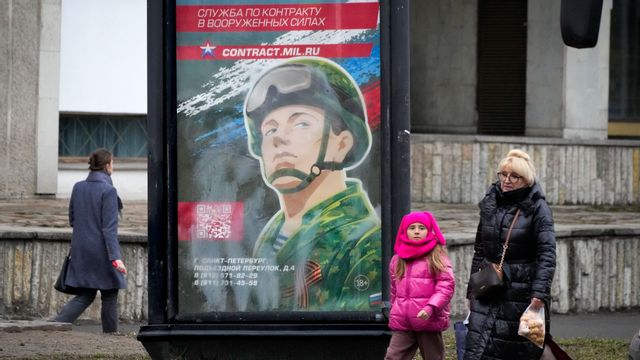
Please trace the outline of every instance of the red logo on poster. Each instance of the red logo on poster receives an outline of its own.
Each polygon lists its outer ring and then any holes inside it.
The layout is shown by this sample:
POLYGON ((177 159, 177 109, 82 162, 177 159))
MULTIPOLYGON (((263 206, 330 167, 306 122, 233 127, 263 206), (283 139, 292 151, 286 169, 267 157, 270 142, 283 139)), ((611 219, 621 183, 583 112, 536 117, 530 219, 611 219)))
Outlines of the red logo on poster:
POLYGON ((243 238, 243 203, 239 202, 178 202, 178 240, 188 240, 241 241, 243 238))
POLYGON ((214 57, 214 50, 216 47, 211 44, 209 40, 207 40, 203 45, 198 47, 201 49, 201 58, 205 58, 208 56, 212 58, 214 57))

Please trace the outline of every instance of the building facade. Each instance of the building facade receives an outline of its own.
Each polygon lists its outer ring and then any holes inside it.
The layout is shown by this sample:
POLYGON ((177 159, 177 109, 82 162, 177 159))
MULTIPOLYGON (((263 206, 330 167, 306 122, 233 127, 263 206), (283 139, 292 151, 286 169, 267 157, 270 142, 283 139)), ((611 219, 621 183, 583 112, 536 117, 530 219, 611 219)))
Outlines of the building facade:
MULTIPOLYGON (((563 45, 560 33, 560 2, 549 0, 456 0, 444 2, 433 0, 411 1, 411 86, 413 157, 415 164, 438 164, 439 157, 427 158, 428 148, 452 143, 483 144, 493 151, 502 145, 530 147, 537 162, 546 161, 541 153, 566 153, 570 147, 583 146, 597 154, 613 152, 613 167, 586 165, 578 170, 588 175, 585 181, 615 178, 619 168, 627 174, 622 184, 603 192, 632 190, 631 200, 612 201, 616 203, 640 203, 639 180, 640 97, 639 1, 605 0, 597 46, 590 49, 573 49, 563 45)), ((146 90, 146 4, 144 0, 4 0, 0 4, 0 86, 4 90, 0 98, 0 198, 30 197, 43 195, 68 196, 72 185, 86 175, 85 157, 96 147, 104 146, 115 152, 117 165, 114 181, 125 199, 146 199, 146 120, 146 90)), ((453 187, 442 193, 416 199, 427 201, 476 201, 458 194, 453 187)), ((440 170, 423 166, 413 174, 425 180, 425 172, 435 176, 440 170)), ((482 160, 498 156, 479 146, 477 157, 482 160)), ((469 162, 462 156, 449 158, 461 167, 461 174, 469 162)), ((557 183, 565 181, 549 170, 544 180, 557 183)), ((480 189, 492 180, 489 172, 475 186, 480 189)), ((591 200, 565 200, 557 203, 599 203, 591 200)), ((573 158, 564 156, 556 162, 571 163, 573 158)))
POLYGON ((68 197, 74 183, 86 177, 88 156, 96 147, 107 147, 116 157, 114 181, 124 199, 146 199, 146 2, 142 0, 31 0, 21 1, 9 0, 0 2, 0 86, 3 90, 0 99, 0 198, 13 198, 43 196, 68 197))
POLYGON ((637 72, 638 56, 638 2, 604 0, 597 47, 587 49, 576 49, 565 46, 562 41, 560 25, 560 1, 489 0, 485 1, 461 0, 446 2, 428 0, 412 2, 412 122, 414 131, 422 133, 477 134, 603 140, 622 133, 609 131, 610 121, 616 129, 624 123, 633 123, 631 135, 640 135, 640 121, 637 72))

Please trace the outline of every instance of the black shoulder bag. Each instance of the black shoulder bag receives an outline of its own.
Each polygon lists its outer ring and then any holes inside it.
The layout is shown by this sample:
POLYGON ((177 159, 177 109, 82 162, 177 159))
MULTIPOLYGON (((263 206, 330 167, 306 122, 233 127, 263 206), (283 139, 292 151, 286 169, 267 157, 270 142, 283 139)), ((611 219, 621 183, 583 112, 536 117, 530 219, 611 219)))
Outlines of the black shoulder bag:
POLYGON ((503 248, 501 259, 499 264, 491 263, 479 271, 472 274, 469 281, 469 287, 470 285, 472 295, 476 298, 481 298, 486 296, 495 291, 504 287, 504 278, 502 269, 512 230, 515 223, 520 213, 520 209, 518 209, 510 226, 507 235, 503 248))
POLYGON ((54 286, 55 289, 63 293, 73 295, 77 293, 77 288, 72 287, 66 284, 66 279, 71 258, 70 253, 65 256, 62 267, 54 286))

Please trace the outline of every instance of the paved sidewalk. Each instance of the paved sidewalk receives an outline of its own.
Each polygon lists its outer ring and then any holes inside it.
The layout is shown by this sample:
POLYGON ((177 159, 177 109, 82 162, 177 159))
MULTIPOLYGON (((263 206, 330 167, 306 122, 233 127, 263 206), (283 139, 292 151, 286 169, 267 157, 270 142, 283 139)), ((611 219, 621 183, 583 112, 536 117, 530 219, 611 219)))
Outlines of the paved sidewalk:
MULTIPOLYGON (((102 334, 101 325, 97 323, 81 322, 75 325, 47 322, 42 320, 22 321, 9 321, 0 319, 0 359, 38 359, 93 358, 107 355, 125 359, 142 359, 148 356, 143 346, 135 337, 143 323, 120 323, 120 336, 102 334)), ((621 340, 627 342, 640 330, 640 310, 631 312, 611 313, 605 312, 589 314, 552 315, 551 332, 555 338, 564 339, 583 337, 621 340)))
POLYGON ((578 337, 595 338, 618 339, 630 341, 632 337, 640 331, 640 310, 625 312, 607 312, 576 314, 551 314, 551 332, 555 337, 562 338, 573 338, 578 337))
POLYGON ((138 359, 149 358, 141 343, 137 341, 136 336, 141 324, 120 324, 120 335, 106 335, 101 333, 101 324, 93 324, 82 323, 78 325, 63 323, 48 322, 43 320, 19 321, 0 320, 0 359, 95 359, 99 358, 138 359))
MULTIPOLYGON (((640 309, 631 311, 570 314, 552 314, 551 323, 552 335, 561 338, 568 338, 581 337, 628 340, 640 330, 640 309)), ((10 334, 32 330, 53 331, 65 332, 70 331, 102 335, 101 323, 87 321, 80 321, 73 325, 65 323, 50 322, 43 320, 6 320, 0 319, 0 333, 2 337, 11 336, 10 334)), ((119 331, 124 334, 137 335, 141 326, 147 323, 119 323, 119 331)), ((461 319, 452 319, 453 322, 461 319)))
MULTIPOLYGON (((20 231, 71 232, 68 223, 68 199, 49 199, 0 200, 0 232, 20 231)), ((621 207, 607 206, 552 206, 557 231, 562 232, 577 228, 585 229, 606 227, 619 228, 640 228, 640 206, 621 207)), ((444 233, 454 237, 458 236, 467 237, 475 233, 479 217, 477 205, 471 204, 417 203, 412 204, 413 209, 430 211, 435 215, 444 233)), ((124 201, 123 217, 120 221, 119 229, 121 233, 147 234, 147 201, 124 201)))
MULTIPOLYGON (((554 218, 556 233, 560 236, 576 230, 595 230, 604 228, 619 229, 629 229, 637 231, 640 227, 640 207, 636 206, 617 207, 611 206, 595 206, 573 205, 571 206, 551 206, 554 218)), ((437 219, 443 233, 449 238, 474 238, 479 220, 479 210, 476 204, 415 203, 411 205, 414 210, 424 210, 432 212, 437 219)))
MULTIPOLYGON (((0 233, 13 231, 26 232, 72 232, 68 221, 68 199, 37 198, 20 200, 6 199, 0 199, 0 233)), ((146 236, 147 230, 147 201, 125 201, 121 219, 119 223, 119 233, 127 233, 142 234, 146 236)))

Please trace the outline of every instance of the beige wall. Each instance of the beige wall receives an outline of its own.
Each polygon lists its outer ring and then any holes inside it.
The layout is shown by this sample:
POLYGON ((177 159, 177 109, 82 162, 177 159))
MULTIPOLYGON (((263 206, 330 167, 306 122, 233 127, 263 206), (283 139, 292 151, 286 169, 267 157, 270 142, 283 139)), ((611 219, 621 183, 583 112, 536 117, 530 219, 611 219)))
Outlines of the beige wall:
POLYGON ((560 2, 555 0, 528 1, 527 44, 527 60, 526 115, 526 136, 563 137, 564 115, 564 84, 562 80, 564 76, 566 46, 563 44, 560 26, 560 2))
POLYGON ((36 192, 40 194, 55 194, 57 189, 59 114, 60 61, 60 31, 61 21, 60 17, 61 7, 61 0, 43 0, 40 6, 41 11, 40 18, 39 64, 37 110, 37 175, 36 192))
MULTIPOLYGON (((5 316, 21 318, 27 317, 46 318, 54 317, 71 297, 56 291, 53 287, 63 260, 69 250, 70 232, 50 232, 44 233, 24 232, 4 233, 0 232, 0 312, 5 316)), ((120 236, 122 257, 127 267, 128 289, 119 292, 119 306, 120 318, 135 321, 147 320, 147 251, 146 236, 120 236)), ((83 313, 81 319, 100 320, 100 303, 99 298, 83 313)))
POLYGON ((565 60, 564 97, 564 121, 563 137, 567 139, 606 139, 608 135, 609 64, 610 36, 610 19, 612 0, 604 0, 597 47, 587 49, 566 48, 565 60))
POLYGON ((476 134, 477 119, 475 106, 477 78, 476 74, 477 20, 477 0, 440 1, 436 0, 415 0, 410 2, 411 10, 411 106, 412 130, 420 132, 461 133, 476 134))
POLYGON ((481 199, 487 188, 495 180, 496 166, 511 148, 522 148, 530 154, 536 167, 539 180, 548 201, 552 204, 574 204, 611 205, 640 204, 640 141, 589 141, 542 138, 530 138, 413 134, 411 140, 412 200, 420 202, 475 203, 481 199))
POLYGON ((36 190, 36 149, 35 143, 38 91, 40 18, 38 18, 40 1, 36 0, 0 1, 0 73, 0 132, 0 198, 32 196, 36 190))

